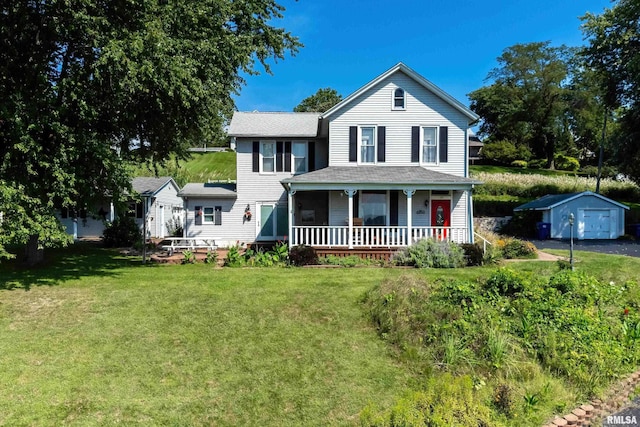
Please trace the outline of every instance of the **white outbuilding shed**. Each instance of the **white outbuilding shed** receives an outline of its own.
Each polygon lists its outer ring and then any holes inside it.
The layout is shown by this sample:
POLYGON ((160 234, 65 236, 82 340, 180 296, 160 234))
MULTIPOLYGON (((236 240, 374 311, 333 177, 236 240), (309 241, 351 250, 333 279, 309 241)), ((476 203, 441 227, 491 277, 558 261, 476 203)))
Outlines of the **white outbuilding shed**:
POLYGON ((581 240, 585 239, 615 239, 623 235, 625 230, 624 213, 629 207, 596 193, 586 191, 579 193, 548 195, 515 208, 513 212, 524 211, 542 211, 542 222, 548 224, 550 228, 550 238, 566 239, 570 237, 570 214, 574 214, 574 237, 581 240))

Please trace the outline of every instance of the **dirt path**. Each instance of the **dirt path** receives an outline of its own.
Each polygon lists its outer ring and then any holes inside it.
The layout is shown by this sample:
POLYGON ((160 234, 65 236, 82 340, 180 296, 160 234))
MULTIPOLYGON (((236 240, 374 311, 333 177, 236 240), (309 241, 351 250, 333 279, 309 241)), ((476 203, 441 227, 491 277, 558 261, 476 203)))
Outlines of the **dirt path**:
POLYGON ((537 253, 537 258, 523 259, 508 259, 503 261, 508 262, 516 262, 537 261, 548 261, 553 262, 559 260, 566 260, 566 258, 561 256, 554 255, 538 250, 537 253))

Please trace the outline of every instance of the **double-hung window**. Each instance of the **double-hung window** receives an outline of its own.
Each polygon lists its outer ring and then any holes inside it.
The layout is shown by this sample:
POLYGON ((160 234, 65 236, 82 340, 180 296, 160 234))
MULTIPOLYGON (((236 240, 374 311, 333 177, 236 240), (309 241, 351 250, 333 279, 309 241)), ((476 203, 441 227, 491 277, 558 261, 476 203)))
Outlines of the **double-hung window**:
POLYGON ((308 163, 307 146, 307 142, 298 142, 294 141, 292 144, 292 153, 293 173, 302 173, 307 172, 308 168, 307 161, 308 163))
POLYGON ((375 163, 376 155, 376 145, 375 134, 376 128, 373 126, 364 126, 360 128, 360 163, 375 163))
POLYGON ((221 225, 221 206, 217 206, 213 207, 203 207, 203 223, 206 224, 221 225))
POLYGON ((275 165, 276 143, 273 141, 262 141, 260 146, 261 160, 261 168, 260 172, 271 173, 275 172, 275 165))
POLYGON ((437 127, 422 127, 422 156, 421 163, 437 163, 438 155, 437 127))

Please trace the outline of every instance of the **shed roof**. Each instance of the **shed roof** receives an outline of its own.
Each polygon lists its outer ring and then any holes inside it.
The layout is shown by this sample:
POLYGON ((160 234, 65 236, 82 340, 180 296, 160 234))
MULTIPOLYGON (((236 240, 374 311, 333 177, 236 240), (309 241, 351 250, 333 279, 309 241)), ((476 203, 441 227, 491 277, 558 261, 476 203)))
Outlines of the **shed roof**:
POLYGON ((593 196, 625 209, 630 209, 627 206, 596 193, 589 191, 584 191, 586 192, 551 195, 546 195, 538 199, 519 206, 513 209, 514 211, 537 210, 547 210, 581 197, 586 196, 593 196))
POLYGON ((152 196, 162 189, 166 184, 171 182, 178 191, 179 187, 175 183, 171 177, 166 176, 164 177, 137 177, 133 178, 132 183, 132 189, 139 194, 143 196, 152 196))
POLYGON ((234 183, 188 183, 183 188, 178 194, 178 195, 182 197, 205 198, 230 199, 237 199, 236 184, 234 183))
POLYGON ((228 135, 236 137, 316 137, 318 132, 320 113, 272 112, 235 112, 228 129, 228 135))
POLYGON ((302 184, 412 184, 416 185, 439 184, 456 184, 467 185, 480 184, 481 182, 471 179, 438 172, 418 166, 357 166, 353 167, 347 166, 331 166, 318 170, 284 179, 281 183, 302 184))

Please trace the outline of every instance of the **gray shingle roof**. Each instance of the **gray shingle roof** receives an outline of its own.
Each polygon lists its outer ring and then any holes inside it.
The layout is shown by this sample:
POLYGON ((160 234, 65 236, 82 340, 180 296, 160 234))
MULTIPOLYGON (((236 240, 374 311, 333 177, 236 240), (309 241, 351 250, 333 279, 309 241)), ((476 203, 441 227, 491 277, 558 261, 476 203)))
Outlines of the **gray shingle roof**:
POLYGON ((514 211, 535 210, 546 210, 579 197, 584 196, 594 196, 621 207, 628 209, 626 206, 605 197, 599 194, 588 191, 583 192, 551 195, 546 195, 540 198, 514 208, 514 211))
POLYGON ((228 129, 228 135, 236 137, 316 137, 318 132, 320 113, 270 112, 235 112, 228 129))
POLYGON ((154 194, 165 186, 168 182, 173 179, 170 177, 135 177, 132 181, 132 189, 139 194, 145 196, 150 196, 154 194))
POLYGON ((416 185, 433 184, 461 184, 468 185, 478 184, 482 182, 471 179, 438 172, 418 166, 368 166, 340 167, 334 166, 284 179, 282 183, 303 184, 412 184, 416 185))
POLYGON ((187 183, 178 194, 180 197, 196 197, 194 198, 203 197, 210 198, 233 199, 237 199, 236 184, 231 183, 227 184, 223 183, 187 183))

